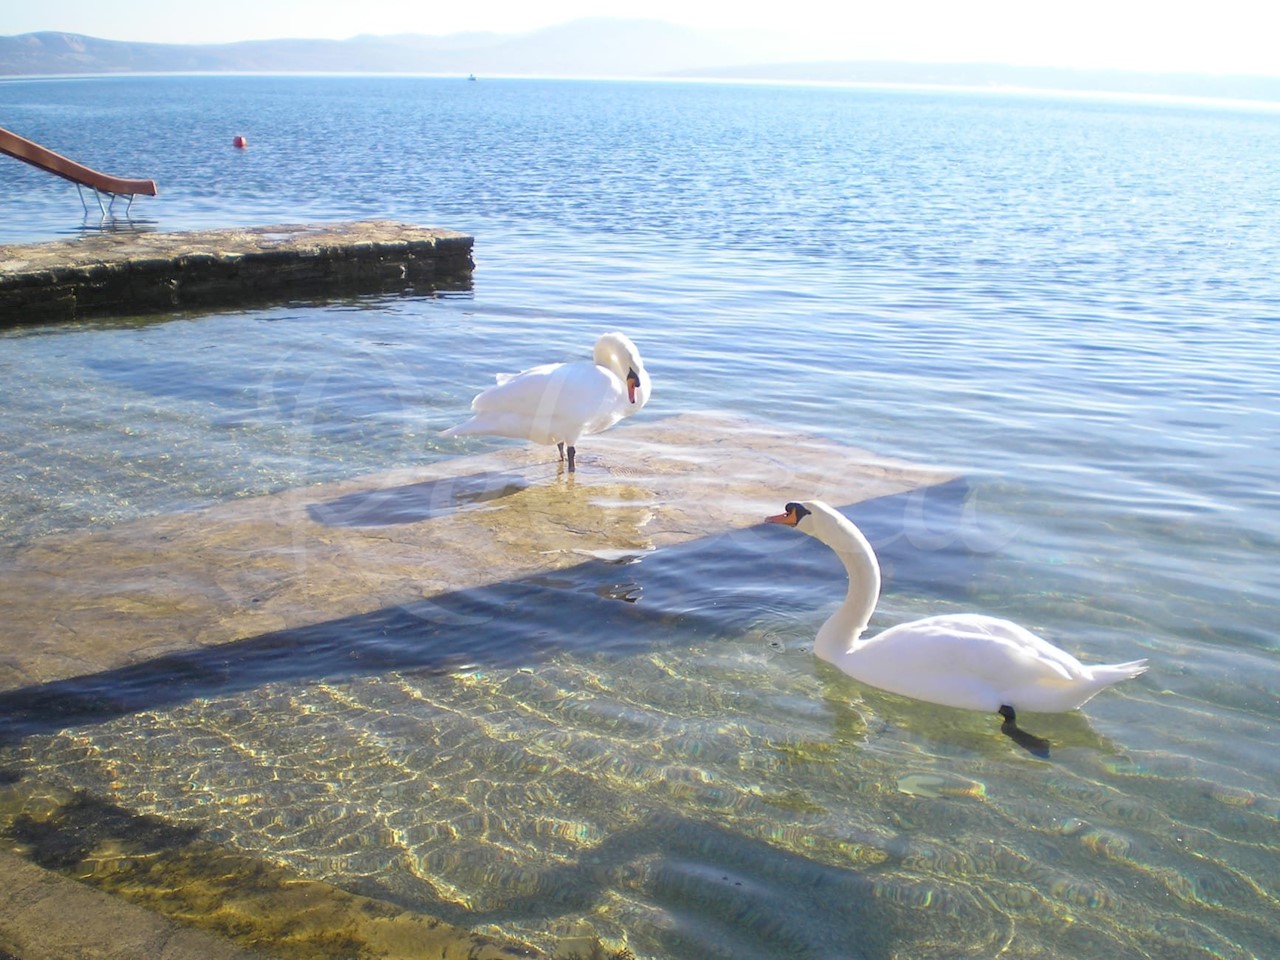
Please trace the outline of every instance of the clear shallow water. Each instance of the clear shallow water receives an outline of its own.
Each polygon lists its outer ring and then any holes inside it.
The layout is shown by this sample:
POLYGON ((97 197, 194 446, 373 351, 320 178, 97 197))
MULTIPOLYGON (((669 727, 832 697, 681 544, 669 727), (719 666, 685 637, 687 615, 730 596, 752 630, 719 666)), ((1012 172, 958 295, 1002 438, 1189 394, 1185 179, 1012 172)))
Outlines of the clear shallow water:
MULTIPOLYGON (((214 658, 175 696, 172 675, 101 677, 129 692, 128 709, 66 725, 37 719, 4 749, 10 769, 82 786, 126 807, 201 826, 218 841, 467 925, 491 925, 547 945, 581 919, 605 939, 650 956, 1038 956, 1265 957, 1277 953, 1278 850, 1276 581, 1280 275, 1276 114, 1111 102, 827 89, 389 79, 152 78, 0 83, 3 125, 105 171, 157 178, 163 195, 137 200, 129 228, 155 229, 387 216, 474 232, 477 268, 472 295, 12 331, 5 333, 0 542, 8 552, 43 536, 478 449, 437 438, 491 374, 525 362, 581 355, 600 329, 624 328, 640 343, 656 386, 646 417, 697 409, 731 409, 964 474, 951 499, 890 501, 861 512, 890 573, 873 628, 937 610, 976 608, 1020 619, 1088 660, 1152 658, 1152 672, 1070 714, 1025 724, 1056 743, 1051 763, 1037 762, 996 734, 991 719, 912 703, 861 687, 814 663, 806 645, 840 590, 840 567, 821 547, 769 529, 456 598, 445 622, 358 620, 291 638, 308 665, 243 650, 234 681, 214 658)), ((88 230, 71 186, 6 162, 0 241, 40 239, 88 230)))

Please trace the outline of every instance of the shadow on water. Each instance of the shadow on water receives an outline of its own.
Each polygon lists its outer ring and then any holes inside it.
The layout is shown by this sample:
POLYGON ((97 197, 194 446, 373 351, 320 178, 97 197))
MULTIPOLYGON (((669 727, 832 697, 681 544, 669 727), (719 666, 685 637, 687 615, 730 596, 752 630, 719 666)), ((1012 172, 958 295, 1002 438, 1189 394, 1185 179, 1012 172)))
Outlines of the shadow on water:
POLYGON ((455 512, 459 507, 494 501, 519 492, 529 486, 530 481, 519 474, 482 472, 458 477, 451 477, 353 493, 308 507, 308 515, 314 522, 333 527, 352 527, 381 526, 412 523, 455 512))
POLYGON ((183 846, 195 840, 201 832, 201 827, 188 825, 176 826, 154 816, 140 816, 117 805, 105 802, 79 792, 59 809, 56 819, 20 815, 6 834, 23 847, 31 861, 49 870, 66 870, 87 860, 103 844, 126 836, 139 854, 155 853, 183 846))
POLYGON ((132 319, 149 316, 159 322, 166 322, 176 315, 234 312, 289 306, 323 307, 346 303, 388 299, 470 296, 474 288, 468 262, 440 262, 437 272, 422 276, 405 277, 397 270, 373 271, 365 275, 348 270, 319 270, 308 273, 282 271, 278 277, 259 275, 275 281, 254 285, 226 280, 202 269, 187 270, 183 282, 175 287, 165 283, 122 288, 115 285, 103 285, 107 295, 71 298, 53 295, 31 303, 32 309, 25 310, 19 319, 22 324, 71 321, 108 320, 125 315, 132 319))
MULTIPOLYGON (((892 861, 855 870, 826 864, 708 822, 669 812, 654 813, 630 829, 614 831, 591 848, 589 855, 542 871, 523 893, 490 910, 473 911, 442 899, 425 880, 411 899, 445 921, 460 925, 501 927, 512 921, 592 913, 610 891, 626 891, 662 908, 669 923, 655 934, 670 956, 731 956, 745 960, 783 956, 883 960, 898 955, 896 945, 919 941, 915 904, 883 896, 893 882, 883 877, 897 866, 892 861)), ((959 893, 948 905, 946 920, 931 912, 931 923, 950 927, 952 942, 970 942, 984 934, 973 927, 973 918, 990 915, 979 898, 959 893)), ((403 898, 403 892, 383 888, 376 880, 366 879, 353 885, 362 894, 393 902, 403 898)))
MULTIPOLYGON (((917 941, 914 912, 919 903, 885 893, 907 888, 891 878, 898 858, 856 870, 825 864, 705 821, 665 811, 651 814, 632 827, 610 833, 583 856, 525 876, 522 892, 491 908, 475 910, 445 899, 428 880, 418 879, 413 889, 386 885, 374 877, 357 878, 344 885, 349 892, 467 929, 591 914, 614 890, 641 897, 665 911, 671 922, 653 932, 665 956, 732 956, 746 960, 779 956, 885 960, 896 955, 895 944, 917 941), (780 889, 797 895, 779 899, 780 889)), ((53 816, 21 814, 0 830, 0 836, 21 845, 31 862, 70 876, 91 874, 106 889, 135 894, 159 882, 161 899, 187 903, 178 890, 192 890, 190 905, 216 903, 235 914, 238 890, 278 892, 290 884, 289 876, 255 864, 239 855, 212 850, 201 838, 202 828, 138 814, 76 790, 53 816), (113 869, 104 876, 98 866, 105 850, 113 851, 113 869)), ((978 898, 951 892, 947 918, 931 917, 936 937, 949 935, 955 943, 992 938, 995 931, 974 929, 975 918, 990 916, 978 898)), ((273 931, 272 922, 286 924, 280 938, 295 934, 289 919, 273 921, 252 913, 240 915, 235 933, 243 937, 246 928, 273 931)), ((318 951, 304 955, 328 957, 338 954, 318 951)))
MULTIPOLYGON (((448 672, 467 667, 523 667, 566 652, 582 658, 623 657, 666 646, 740 635, 779 589, 791 591, 798 619, 844 591, 844 572, 825 546, 788 530, 763 526, 664 549, 638 558, 593 559, 569 568, 171 655, 104 672, 0 693, 0 746, 30 735, 101 722, 146 709, 159 709, 198 698, 233 694, 274 682, 301 682, 389 672, 448 672), (779 553, 785 551, 785 584, 779 578, 779 553)), ((954 599, 963 598, 985 556, 962 536, 940 537, 939 531, 960 529, 969 487, 961 480, 922 491, 864 502, 847 511, 875 543, 886 572, 885 587, 954 599)), ((378 514, 421 515, 435 500, 424 484, 393 491, 394 503, 378 505, 378 514)), ((372 503, 355 498, 324 505, 332 521, 359 524, 372 503)), ((492 476, 474 494, 481 500, 494 491, 492 476)))

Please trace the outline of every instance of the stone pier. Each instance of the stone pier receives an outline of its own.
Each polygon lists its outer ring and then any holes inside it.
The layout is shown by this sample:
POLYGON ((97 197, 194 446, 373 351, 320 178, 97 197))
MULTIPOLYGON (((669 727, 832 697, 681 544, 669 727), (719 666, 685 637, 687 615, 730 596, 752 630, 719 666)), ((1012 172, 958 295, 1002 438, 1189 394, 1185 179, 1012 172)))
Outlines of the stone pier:
POLYGON ((280 302, 384 293, 430 293, 439 290, 470 290, 473 237, 457 232, 382 220, 313 225, 283 225, 171 233, 129 231, 99 232, 68 240, 18 245, 0 245, 0 326, 280 302))

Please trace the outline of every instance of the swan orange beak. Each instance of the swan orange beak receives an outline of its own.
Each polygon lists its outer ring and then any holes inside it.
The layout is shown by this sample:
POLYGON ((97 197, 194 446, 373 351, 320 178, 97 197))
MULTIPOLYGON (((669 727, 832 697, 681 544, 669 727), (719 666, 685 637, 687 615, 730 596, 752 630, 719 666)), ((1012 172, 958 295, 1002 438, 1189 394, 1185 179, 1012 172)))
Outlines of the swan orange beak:
POLYGON ((789 509, 787 512, 777 515, 766 517, 766 522, 790 526, 794 526, 800 521, 796 511, 789 509))
POLYGON ((636 391, 639 386, 639 376, 633 371, 629 371, 626 381, 629 402, 633 404, 636 402, 636 391))

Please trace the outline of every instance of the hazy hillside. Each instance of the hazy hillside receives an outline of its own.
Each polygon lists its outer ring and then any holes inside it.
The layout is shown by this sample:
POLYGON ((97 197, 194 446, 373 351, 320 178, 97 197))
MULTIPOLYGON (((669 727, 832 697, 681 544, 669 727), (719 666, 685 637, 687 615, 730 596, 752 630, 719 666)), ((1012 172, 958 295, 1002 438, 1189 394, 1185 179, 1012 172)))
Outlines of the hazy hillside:
POLYGON ((932 64, 840 62, 774 62, 787 54, 767 37, 710 34, 656 21, 587 19, 525 34, 476 33, 449 35, 361 36, 342 41, 290 39, 211 45, 178 45, 113 41, 66 33, 39 33, 0 37, 0 76, 137 73, 245 72, 395 73, 496 76, 623 77, 673 77, 1054 89, 1280 101, 1280 78, 1190 75, 1016 67, 984 64, 932 64))
POLYGON ((719 68, 756 59, 744 46, 661 22, 590 19, 517 35, 484 34, 375 36, 360 36, 344 41, 289 39, 210 45, 177 45, 112 41, 68 33, 38 33, 0 38, 0 76, 138 72, 313 72, 466 74, 566 76, 651 76, 696 69, 719 68))

